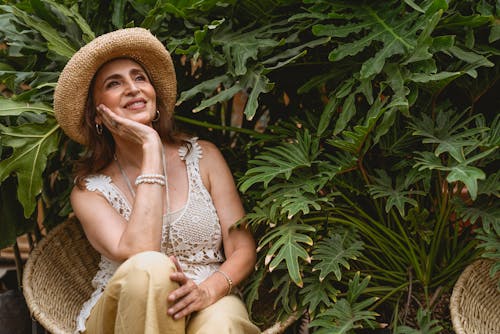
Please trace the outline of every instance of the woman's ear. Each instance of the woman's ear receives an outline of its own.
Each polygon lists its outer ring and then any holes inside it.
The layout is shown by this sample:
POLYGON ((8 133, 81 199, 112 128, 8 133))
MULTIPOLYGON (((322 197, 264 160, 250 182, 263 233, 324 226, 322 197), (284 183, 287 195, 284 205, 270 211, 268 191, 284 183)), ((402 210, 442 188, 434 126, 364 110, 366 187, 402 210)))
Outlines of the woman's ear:
POLYGON ((102 124, 102 120, 100 116, 98 115, 96 115, 94 119, 94 123, 97 124, 102 124))

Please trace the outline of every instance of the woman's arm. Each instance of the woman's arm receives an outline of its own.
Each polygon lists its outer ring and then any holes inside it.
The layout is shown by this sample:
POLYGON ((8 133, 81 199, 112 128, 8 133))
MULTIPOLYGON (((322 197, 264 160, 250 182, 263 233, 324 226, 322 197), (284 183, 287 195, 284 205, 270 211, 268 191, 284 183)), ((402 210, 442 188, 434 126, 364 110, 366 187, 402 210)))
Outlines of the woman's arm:
MULTIPOLYGON (((238 285, 242 281, 253 271, 256 260, 256 248, 254 239, 250 231, 244 227, 235 228, 234 224, 245 215, 243 206, 234 182, 233 176, 227 164, 219 150, 212 144, 207 142, 201 141, 204 156, 207 159, 201 159, 200 164, 200 168, 203 177, 208 178, 207 185, 219 217, 222 233, 224 249, 226 260, 222 265, 220 270, 227 274, 233 282, 234 286, 238 285), (202 173, 205 169, 208 173, 202 173)), ((201 284, 206 284, 209 289, 214 292, 216 297, 221 297, 226 293, 227 281, 223 275, 217 273, 201 284)))
MULTIPOLYGON (((75 186, 71 195, 71 203, 74 211, 81 223, 90 242, 97 251, 109 258, 116 261, 122 261, 139 252, 160 249, 163 208, 164 187, 157 184, 142 183, 138 186, 133 204, 130 218, 128 222, 113 208, 103 196, 98 193, 80 189, 75 186)), ((104 123, 117 139, 123 138, 129 142, 130 147, 136 147, 138 157, 142 156, 140 163, 140 173, 163 174, 162 159, 162 143, 156 131, 150 127, 119 116, 104 107, 100 114, 104 123)))
MULTIPOLYGON (((249 230, 245 228, 233 228, 233 226, 245 213, 230 170, 219 150, 213 144, 203 141, 199 141, 203 151, 203 157, 200 161, 200 170, 203 181, 211 196, 218 214, 222 231, 223 242, 226 260, 220 268, 233 282, 233 288, 248 276, 253 270, 256 260, 256 249, 254 240, 249 230)), ((179 300, 167 311, 176 318, 180 318, 212 304, 227 294, 229 285, 225 275, 216 272, 198 286, 186 278, 182 272, 172 274, 172 279, 180 283, 181 287, 169 295, 169 301, 179 300)))

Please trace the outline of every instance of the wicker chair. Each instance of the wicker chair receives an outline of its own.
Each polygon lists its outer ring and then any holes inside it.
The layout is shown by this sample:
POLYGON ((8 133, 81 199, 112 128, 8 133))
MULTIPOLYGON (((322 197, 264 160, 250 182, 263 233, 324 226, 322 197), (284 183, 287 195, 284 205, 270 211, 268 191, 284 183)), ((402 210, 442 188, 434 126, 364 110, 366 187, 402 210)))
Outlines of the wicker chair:
MULTIPOLYGON (((89 244, 77 219, 70 219, 51 230, 37 245, 31 253, 25 265, 23 277, 23 290, 26 301, 32 315, 45 329, 54 334, 68 334, 73 333, 76 326, 75 319, 80 310, 83 303, 89 298, 93 291, 91 280, 97 271, 100 256, 89 244)), ((296 317, 292 316, 282 323, 277 323, 264 330, 262 334, 275 334, 282 333, 295 321, 296 317)))
POLYGON ((468 266, 459 277, 454 287, 450 301, 450 310, 453 327, 457 334, 500 334, 500 292, 497 287, 497 283, 500 279, 500 273, 497 273, 493 279, 489 273, 492 263, 490 260, 481 259, 476 261, 468 266))

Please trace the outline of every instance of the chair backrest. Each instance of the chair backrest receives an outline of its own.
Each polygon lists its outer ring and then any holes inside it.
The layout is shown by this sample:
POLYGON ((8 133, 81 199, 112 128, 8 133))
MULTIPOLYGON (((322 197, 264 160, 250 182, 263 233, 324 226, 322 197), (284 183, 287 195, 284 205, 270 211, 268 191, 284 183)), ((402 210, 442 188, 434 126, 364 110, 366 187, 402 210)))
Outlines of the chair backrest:
POLYGON ((28 306, 32 315, 45 329, 55 334, 68 334, 73 333, 76 327, 75 320, 84 302, 88 300, 94 289, 91 284, 92 279, 97 272, 100 256, 91 246, 86 238, 79 222, 75 219, 71 219, 55 227, 39 242, 31 253, 25 265, 23 277, 23 292, 28 306))
POLYGON ((493 262, 485 259, 480 259, 467 266, 455 284, 450 301, 450 312, 453 326, 456 334, 500 334, 500 292, 497 285, 500 279, 500 271, 492 278, 490 275, 490 270, 493 262))

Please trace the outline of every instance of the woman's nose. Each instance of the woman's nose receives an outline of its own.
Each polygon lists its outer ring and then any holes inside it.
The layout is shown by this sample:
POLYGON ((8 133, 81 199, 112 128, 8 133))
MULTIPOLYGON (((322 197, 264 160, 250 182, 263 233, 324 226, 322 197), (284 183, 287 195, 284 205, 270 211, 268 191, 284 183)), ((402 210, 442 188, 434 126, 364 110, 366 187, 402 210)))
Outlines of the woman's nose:
POLYGON ((139 93, 140 92, 140 88, 138 87, 134 81, 130 81, 127 85, 126 93, 129 94, 134 95, 139 93))

